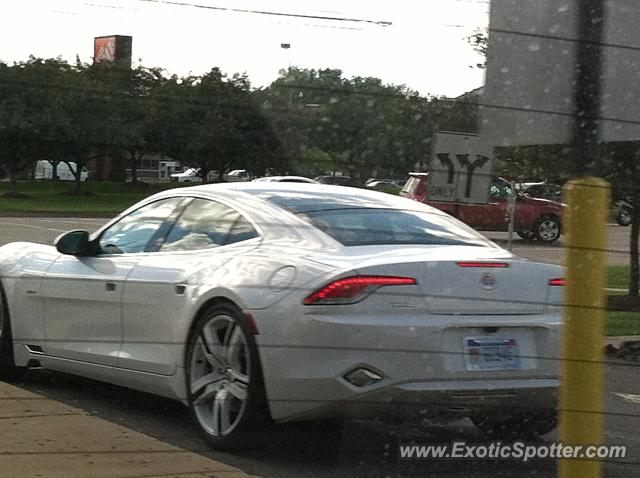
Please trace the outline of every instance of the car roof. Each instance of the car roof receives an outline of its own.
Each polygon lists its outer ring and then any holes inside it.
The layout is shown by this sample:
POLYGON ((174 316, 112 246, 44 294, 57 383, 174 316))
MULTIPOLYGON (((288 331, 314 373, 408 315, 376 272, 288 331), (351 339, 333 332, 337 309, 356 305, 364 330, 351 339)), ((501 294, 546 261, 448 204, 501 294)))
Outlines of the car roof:
POLYGON ((389 208, 420 211, 428 210, 437 214, 445 214, 438 210, 415 201, 397 196, 371 190, 344 186, 307 183, 283 182, 231 182, 229 183, 217 183, 200 185, 183 188, 178 188, 165 191, 158 196, 167 196, 177 191, 183 194, 195 193, 210 194, 216 196, 231 196, 228 192, 237 192, 240 197, 252 196, 259 200, 271 199, 277 205, 279 197, 283 202, 290 198, 300 203, 300 211, 305 209, 304 204, 313 204, 314 209, 318 209, 318 201, 327 197, 326 207, 331 208, 336 203, 347 204, 351 201, 355 207, 389 208))
POLYGON ((289 181, 294 182, 300 182, 317 183, 317 181, 306 177, 300 176, 287 175, 285 176, 270 176, 262 177, 252 180, 255 182, 285 182, 289 181))

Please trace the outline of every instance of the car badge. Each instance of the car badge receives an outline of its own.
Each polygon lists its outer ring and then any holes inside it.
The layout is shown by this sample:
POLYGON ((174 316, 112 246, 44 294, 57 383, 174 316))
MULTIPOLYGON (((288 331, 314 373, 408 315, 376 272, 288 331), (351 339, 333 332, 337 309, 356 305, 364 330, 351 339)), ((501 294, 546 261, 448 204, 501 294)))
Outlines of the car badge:
POLYGON ((487 273, 486 273, 481 276, 480 282, 483 288, 487 291, 491 291, 494 289, 496 282, 496 278, 493 274, 487 273))

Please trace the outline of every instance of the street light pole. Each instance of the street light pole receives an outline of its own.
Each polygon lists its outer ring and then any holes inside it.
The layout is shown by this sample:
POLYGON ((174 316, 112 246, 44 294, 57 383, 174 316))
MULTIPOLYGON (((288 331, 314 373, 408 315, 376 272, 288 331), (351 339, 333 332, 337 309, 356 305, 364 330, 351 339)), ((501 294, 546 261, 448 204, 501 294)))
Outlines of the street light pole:
MULTIPOLYGON (((290 109, 292 105, 292 90, 290 87, 288 90, 288 105, 290 109)), ((291 48, 291 44, 289 43, 281 43, 281 48, 285 50, 290 50, 291 48)), ((289 74, 291 69, 291 58, 289 53, 288 58, 288 65, 287 74, 289 74)))

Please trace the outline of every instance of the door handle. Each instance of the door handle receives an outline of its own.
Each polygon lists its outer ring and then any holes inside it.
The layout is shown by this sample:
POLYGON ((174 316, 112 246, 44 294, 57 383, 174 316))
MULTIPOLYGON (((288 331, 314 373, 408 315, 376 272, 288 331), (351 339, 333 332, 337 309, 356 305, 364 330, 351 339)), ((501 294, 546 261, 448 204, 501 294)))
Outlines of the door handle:
POLYGON ((105 287, 107 292, 114 292, 116 289, 117 288, 116 283, 111 282, 107 282, 105 287))

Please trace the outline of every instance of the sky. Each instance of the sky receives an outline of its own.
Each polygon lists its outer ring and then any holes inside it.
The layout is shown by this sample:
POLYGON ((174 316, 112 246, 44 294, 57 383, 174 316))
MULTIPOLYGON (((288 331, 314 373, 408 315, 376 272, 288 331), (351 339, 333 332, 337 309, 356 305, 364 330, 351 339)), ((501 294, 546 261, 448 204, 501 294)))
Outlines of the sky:
POLYGON ((482 60, 464 39, 488 24, 489 0, 477 0, 182 0, 20 0, 0 3, 0 60, 7 63, 26 60, 29 55, 46 58, 59 57, 74 62, 77 54, 83 62, 92 62, 93 37, 116 34, 133 36, 133 64, 164 67, 169 73, 181 75, 204 73, 216 65, 225 73, 247 73, 253 87, 266 86, 278 77, 278 70, 292 66, 307 68, 337 68, 343 70, 345 76, 375 76, 387 83, 407 86, 425 95, 456 96, 483 85, 484 71, 472 67, 482 60), (311 16, 345 18, 362 21, 327 20, 230 11, 228 8, 311 16), (291 44, 291 49, 280 48, 283 43, 291 44), (376 22, 391 22, 388 27, 376 22))

